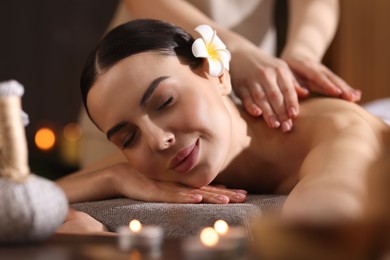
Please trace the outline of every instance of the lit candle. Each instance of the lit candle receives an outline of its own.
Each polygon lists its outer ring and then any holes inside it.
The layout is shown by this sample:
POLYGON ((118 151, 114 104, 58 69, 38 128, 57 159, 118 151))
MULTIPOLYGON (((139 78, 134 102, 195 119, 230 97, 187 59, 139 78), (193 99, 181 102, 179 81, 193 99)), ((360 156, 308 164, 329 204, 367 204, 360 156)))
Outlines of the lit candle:
POLYGON ((139 249, 143 251, 149 251, 154 253, 160 251, 163 238, 163 234, 161 228, 157 226, 144 226, 137 220, 131 220, 128 226, 123 226, 118 229, 119 236, 118 238, 119 248, 123 251, 128 251, 134 248, 139 249))
POLYGON ((248 244, 248 237, 247 232, 244 228, 239 226, 231 227, 223 220, 217 220, 214 224, 214 228, 216 231, 220 236, 221 241, 229 241, 229 243, 233 243, 236 248, 237 246, 237 250, 241 253, 245 252, 248 244))
POLYGON ((196 237, 191 237, 184 240, 183 244, 185 255, 187 259, 222 259, 238 259, 235 250, 235 246, 229 241, 221 241, 219 234, 211 227, 205 227, 200 233, 200 235, 196 237))

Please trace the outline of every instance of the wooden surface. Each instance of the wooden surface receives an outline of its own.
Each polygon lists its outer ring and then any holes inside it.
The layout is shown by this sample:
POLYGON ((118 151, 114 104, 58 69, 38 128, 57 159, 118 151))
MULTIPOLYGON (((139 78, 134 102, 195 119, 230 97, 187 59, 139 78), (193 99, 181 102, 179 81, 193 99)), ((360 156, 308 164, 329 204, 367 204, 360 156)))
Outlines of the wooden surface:
POLYGON ((386 0, 340 0, 341 10, 339 28, 333 43, 328 53, 329 63, 333 70, 352 86, 362 90, 363 94, 361 103, 368 102, 378 98, 390 97, 390 31, 389 27, 390 23, 390 1, 386 0))

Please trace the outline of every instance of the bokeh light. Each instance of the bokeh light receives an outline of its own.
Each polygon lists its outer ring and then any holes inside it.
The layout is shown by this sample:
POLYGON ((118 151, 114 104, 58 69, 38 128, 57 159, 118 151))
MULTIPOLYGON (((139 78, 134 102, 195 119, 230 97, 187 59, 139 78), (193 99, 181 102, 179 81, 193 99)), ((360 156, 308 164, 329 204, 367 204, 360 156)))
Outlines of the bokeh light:
POLYGON ((64 127, 63 132, 64 138, 65 138, 70 141, 76 141, 80 139, 83 133, 82 129, 80 125, 76 123, 69 123, 64 127))
POLYGON ((208 247, 212 247, 219 243, 219 236, 217 232, 211 227, 207 227, 203 229, 200 234, 200 239, 203 244, 208 247))
POLYGON ((54 147, 56 140, 55 134, 53 130, 49 128, 45 127, 43 127, 38 130, 35 135, 35 144, 39 149, 44 150, 49 150, 54 147))
POLYGON ((130 230, 136 233, 139 233, 140 232, 142 228, 142 224, 138 220, 134 219, 135 220, 130 221, 129 226, 130 230))
POLYGON ((217 220, 214 224, 214 228, 218 233, 219 234, 223 235, 227 233, 229 228, 228 224, 223 220, 217 220))

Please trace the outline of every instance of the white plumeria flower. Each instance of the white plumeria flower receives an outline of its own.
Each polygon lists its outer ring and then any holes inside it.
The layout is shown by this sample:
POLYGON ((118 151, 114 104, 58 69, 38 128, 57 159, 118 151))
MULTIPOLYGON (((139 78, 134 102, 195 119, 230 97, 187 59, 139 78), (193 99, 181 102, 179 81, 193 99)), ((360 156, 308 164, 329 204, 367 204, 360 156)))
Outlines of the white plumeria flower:
POLYGON ((194 29, 199 33, 201 37, 195 40, 192 46, 192 51, 195 57, 202 58, 206 58, 209 64, 209 73, 211 76, 218 77, 223 74, 225 69, 229 71, 229 63, 231 59, 231 55, 226 46, 222 41, 217 35, 215 30, 214 30, 208 25, 199 25, 194 29))

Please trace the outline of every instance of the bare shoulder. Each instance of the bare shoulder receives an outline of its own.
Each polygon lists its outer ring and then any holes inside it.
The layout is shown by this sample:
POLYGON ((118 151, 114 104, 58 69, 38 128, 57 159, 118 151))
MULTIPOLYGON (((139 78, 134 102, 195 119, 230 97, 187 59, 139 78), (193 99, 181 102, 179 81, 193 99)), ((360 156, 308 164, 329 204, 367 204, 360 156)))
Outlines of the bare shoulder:
POLYGON ((301 139, 307 139, 307 142, 315 145, 319 142, 331 143, 338 142, 346 142, 347 139, 350 144, 364 143, 378 147, 382 147, 383 141, 382 141, 384 133, 390 131, 390 128, 384 121, 373 115, 357 104, 342 100, 333 98, 314 98, 301 103, 301 111, 298 118, 296 119, 295 128, 299 134, 301 139))
POLYGON ((312 123, 318 122, 319 123, 323 122, 336 124, 336 126, 342 127, 348 125, 359 122, 368 124, 374 128, 380 130, 388 130, 389 128, 382 120, 373 115, 357 104, 343 100, 334 98, 314 98, 305 101, 301 103, 301 115, 303 122, 306 117, 312 123), (316 121, 312 119, 317 118, 316 121))
POLYGON ((357 104, 340 99, 334 98, 312 98, 304 101, 301 104, 302 111, 309 114, 314 112, 315 113, 325 114, 330 113, 336 113, 334 112, 342 113, 346 112, 355 111, 359 113, 365 113, 362 111, 365 111, 362 107, 357 104))

